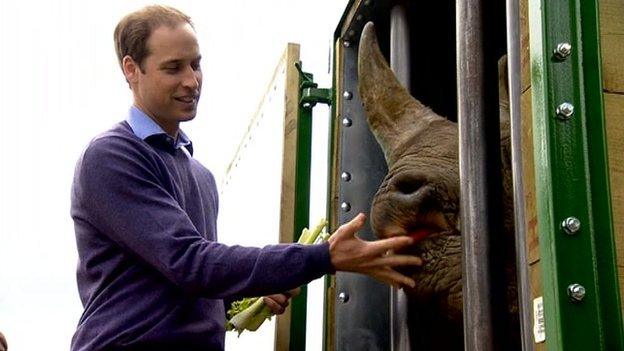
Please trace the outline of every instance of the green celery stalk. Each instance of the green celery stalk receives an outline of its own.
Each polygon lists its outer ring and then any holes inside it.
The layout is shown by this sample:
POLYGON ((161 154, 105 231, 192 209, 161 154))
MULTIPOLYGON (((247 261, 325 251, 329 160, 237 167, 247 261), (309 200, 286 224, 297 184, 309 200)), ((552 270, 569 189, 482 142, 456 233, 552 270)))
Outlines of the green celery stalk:
MULTIPOLYGON (((264 299, 257 297, 245 298, 241 300, 233 302, 227 313, 229 319, 226 323, 225 327, 227 331, 237 330, 239 336, 245 330, 256 331, 262 324, 266 320, 271 318, 272 314, 269 308, 264 303, 264 299)), ((322 231, 328 224, 327 220, 322 219, 311 232, 308 228, 304 228, 298 242, 299 244, 310 245, 323 242, 329 239, 331 234, 322 231)))

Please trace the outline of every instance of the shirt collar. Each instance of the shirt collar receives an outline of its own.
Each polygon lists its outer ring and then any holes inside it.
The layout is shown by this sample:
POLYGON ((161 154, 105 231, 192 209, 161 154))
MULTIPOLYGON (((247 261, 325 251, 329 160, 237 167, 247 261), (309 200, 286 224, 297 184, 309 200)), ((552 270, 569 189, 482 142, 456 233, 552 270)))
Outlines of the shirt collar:
MULTIPOLYGON (((131 106, 126 120, 136 136, 144 140, 148 139, 152 136, 157 135, 161 138, 167 138, 172 145, 173 141, 171 137, 167 135, 165 131, 151 118, 141 110, 135 106, 131 106)), ((192 142, 182 130, 179 130, 177 140, 175 141, 174 148, 178 149, 184 146, 192 156, 193 151, 192 142)))

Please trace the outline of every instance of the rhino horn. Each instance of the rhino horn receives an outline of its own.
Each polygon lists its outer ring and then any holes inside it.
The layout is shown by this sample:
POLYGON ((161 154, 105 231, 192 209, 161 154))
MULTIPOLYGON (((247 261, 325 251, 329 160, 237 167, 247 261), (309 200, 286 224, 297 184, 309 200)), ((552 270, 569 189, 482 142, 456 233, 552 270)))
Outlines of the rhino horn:
POLYGON ((442 119, 427 107, 411 96, 398 80, 388 65, 379 47, 373 22, 368 22, 363 29, 359 44, 358 59, 358 85, 360 94, 371 130, 380 144, 384 152, 386 160, 389 165, 395 161, 397 156, 395 151, 411 136, 415 135, 425 130, 433 120, 442 119))

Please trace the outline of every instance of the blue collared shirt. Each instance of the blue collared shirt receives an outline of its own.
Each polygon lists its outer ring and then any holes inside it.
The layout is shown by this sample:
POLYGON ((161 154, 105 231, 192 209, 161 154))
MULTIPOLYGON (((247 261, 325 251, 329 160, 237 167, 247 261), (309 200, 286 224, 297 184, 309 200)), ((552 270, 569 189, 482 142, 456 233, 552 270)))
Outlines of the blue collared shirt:
POLYGON ((193 152, 192 143, 186 134, 181 130, 179 130, 177 138, 174 143, 173 138, 166 133, 156 122, 140 109, 133 105, 130 107, 126 121, 130 126, 135 135, 143 140, 145 140, 153 136, 158 136, 165 139, 168 144, 173 146, 176 150, 184 147, 192 156, 193 152))

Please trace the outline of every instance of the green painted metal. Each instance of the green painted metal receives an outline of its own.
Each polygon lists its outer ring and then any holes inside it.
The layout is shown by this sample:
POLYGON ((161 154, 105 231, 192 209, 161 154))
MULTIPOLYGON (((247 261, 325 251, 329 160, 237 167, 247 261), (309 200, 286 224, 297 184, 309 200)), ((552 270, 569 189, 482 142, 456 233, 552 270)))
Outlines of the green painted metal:
POLYGON ((572 0, 566 1, 530 0, 533 121, 537 195, 538 227, 542 269, 547 350, 624 350, 621 313, 616 269, 603 110, 597 8, 596 0, 572 0), (573 283, 582 284, 587 291, 581 302, 572 302, 567 292, 568 286, 573 283), (565 234, 561 224, 570 215, 581 221, 581 230, 574 235, 565 234), (572 54, 564 60, 554 58, 553 51, 561 41, 572 44, 572 54), (557 118, 556 109, 563 102, 574 104, 574 114, 567 120, 557 118))
POLYGON ((589 166, 592 171, 591 185, 593 190, 592 196, 593 213, 596 224, 595 230, 598 237, 595 239, 600 295, 602 299, 601 312, 607 350, 624 350, 624 328, 617 270, 612 208, 611 201, 609 173, 604 113, 603 88, 601 70, 599 31, 598 0, 592 1, 581 1, 580 7, 583 20, 582 25, 582 41, 583 59, 585 70, 589 72, 584 76, 586 103, 590 111, 596 111, 596 116, 602 118, 591 118, 588 122, 588 128, 589 166))
MULTIPOLYGON (((318 103, 331 104, 331 89, 319 89, 313 79, 313 75, 302 70, 301 62, 296 62, 296 66, 299 72, 299 103, 297 129, 295 199, 295 229, 294 241, 298 240, 303 229, 309 226, 311 160, 312 140, 312 108, 318 103)), ((290 339, 290 350, 305 350, 306 338, 307 294, 307 289, 304 285, 299 296, 292 301, 290 339)))
MULTIPOLYGON (((312 121, 311 119, 312 115, 310 108, 303 108, 300 103, 299 108, 297 122, 295 188, 294 242, 296 242, 299 238, 303 229, 309 226, 310 180, 312 121)), ((307 288, 303 285, 300 295, 291 302, 290 350, 305 350, 306 338, 307 294, 307 288)), ((302 88, 306 82, 310 82, 313 78, 312 74, 306 73, 301 70, 301 64, 299 61, 296 65, 299 71, 299 82, 300 86, 299 93, 300 100, 302 95, 302 88)))
POLYGON ((318 84, 314 82, 312 74, 308 73, 302 71, 301 63, 295 63, 296 67, 300 73, 302 80, 300 84, 300 107, 308 109, 314 107, 318 103, 331 105, 332 101, 333 92, 331 88, 318 88, 318 84))
POLYGON ((333 95, 332 89, 311 87, 303 89, 302 94, 301 102, 305 107, 307 103, 309 107, 312 107, 318 103, 322 103, 326 104, 331 105, 332 99, 332 93, 333 95))

